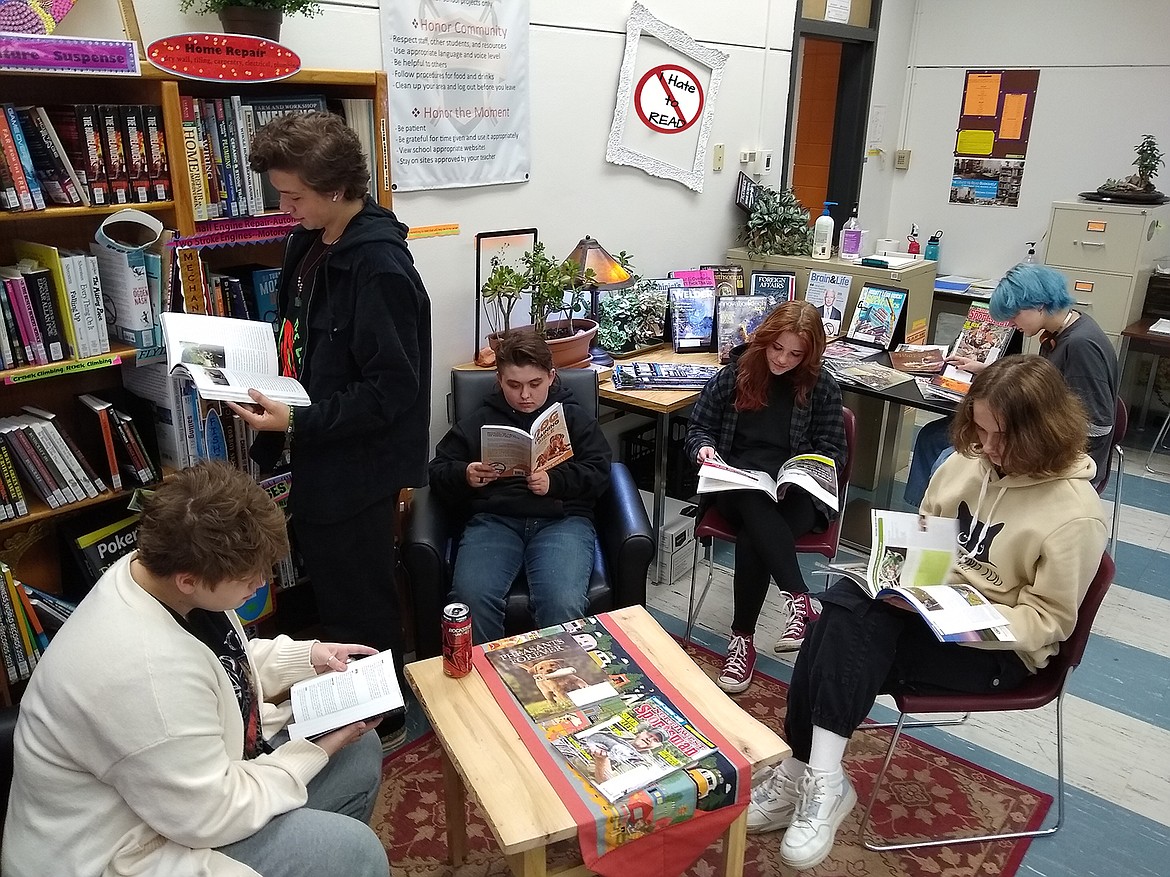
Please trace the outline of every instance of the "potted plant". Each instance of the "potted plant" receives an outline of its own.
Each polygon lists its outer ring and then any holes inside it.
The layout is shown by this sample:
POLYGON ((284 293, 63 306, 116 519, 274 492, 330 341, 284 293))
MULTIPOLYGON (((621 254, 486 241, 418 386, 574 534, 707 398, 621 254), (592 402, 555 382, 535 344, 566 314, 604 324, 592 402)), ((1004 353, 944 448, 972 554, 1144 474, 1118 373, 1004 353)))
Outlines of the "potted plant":
POLYGON ((598 340, 603 348, 615 355, 636 352, 641 348, 658 345, 663 338, 667 300, 667 292, 650 280, 638 279, 633 285, 607 293, 598 303, 599 319, 598 340))
POLYGON ((318 0, 180 0, 180 11, 206 14, 217 13, 225 33, 237 33, 253 35, 276 41, 280 39, 280 28, 284 14, 298 14, 313 17, 319 15, 323 10, 318 0))
POLYGON ((740 236, 752 258, 756 258, 762 255, 811 255, 813 230, 809 225, 810 215, 790 189, 779 193, 770 187, 760 186, 757 192, 745 225, 740 236))
POLYGON ((1157 175, 1159 167, 1164 166, 1164 153, 1159 149, 1155 136, 1146 133, 1135 147, 1136 159, 1131 163, 1138 169, 1136 173, 1122 179, 1109 179, 1097 190, 1100 195, 1117 200, 1145 203, 1159 203, 1165 199, 1164 195, 1155 188, 1153 180, 1157 175))
POLYGON ((498 255, 490 259, 491 271, 481 290, 481 300, 484 304, 486 317, 492 334, 499 336, 510 330, 511 313, 528 285, 525 275, 510 265, 503 263, 498 255))

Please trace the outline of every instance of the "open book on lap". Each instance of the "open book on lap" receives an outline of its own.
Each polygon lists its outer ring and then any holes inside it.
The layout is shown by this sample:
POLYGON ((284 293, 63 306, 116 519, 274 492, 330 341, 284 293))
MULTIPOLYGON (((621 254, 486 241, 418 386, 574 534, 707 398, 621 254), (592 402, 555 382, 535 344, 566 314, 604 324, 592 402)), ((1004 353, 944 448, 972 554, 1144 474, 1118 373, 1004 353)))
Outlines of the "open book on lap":
POLYGON ((920 614, 940 641, 1016 641, 1005 618, 976 588, 965 583, 945 584, 956 561, 958 525, 957 519, 923 516, 913 513, 872 510, 871 552, 868 561, 850 564, 831 564, 819 573, 844 576, 859 585, 873 598, 899 597, 920 614))
POLYGON ((533 472, 550 469, 574 456, 562 403, 556 402, 535 419, 529 432, 507 425, 482 425, 480 434, 481 448, 481 461, 490 465, 502 476, 527 476, 533 472))
POLYGON ((778 501, 787 485, 796 485, 834 510, 838 510, 838 491, 836 465, 832 458, 816 454, 797 455, 787 460, 775 477, 763 471, 733 467, 717 455, 711 460, 700 465, 698 493, 710 493, 728 490, 759 489, 778 501))
POLYGON ((280 376, 276 345, 271 325, 263 322, 205 315, 167 312, 160 316, 169 373, 186 373, 203 399, 252 403, 248 390, 255 389, 272 399, 293 406, 309 406, 311 401, 303 386, 293 378, 280 376))
POLYGON ((352 661, 344 671, 327 673, 295 683, 289 691, 294 718, 287 728, 291 739, 310 739, 356 722, 404 709, 404 700, 398 683, 391 652, 387 650, 378 654, 352 661))

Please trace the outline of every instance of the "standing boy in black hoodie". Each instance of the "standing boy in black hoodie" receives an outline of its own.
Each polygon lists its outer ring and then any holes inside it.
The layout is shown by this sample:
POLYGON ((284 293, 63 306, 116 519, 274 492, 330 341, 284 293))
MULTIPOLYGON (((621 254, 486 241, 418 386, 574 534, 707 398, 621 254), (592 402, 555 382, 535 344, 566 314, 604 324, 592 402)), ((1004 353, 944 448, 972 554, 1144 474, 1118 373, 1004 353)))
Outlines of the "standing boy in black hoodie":
POLYGON ((586 613, 586 593, 593 564, 596 538, 592 520, 595 503, 608 486, 611 452, 596 420, 583 411, 567 388, 557 382, 550 351, 544 341, 530 332, 511 332, 502 339, 496 354, 498 386, 477 411, 453 426, 438 446, 430 467, 431 486, 453 508, 465 508, 470 517, 460 542, 455 564, 452 597, 471 607, 474 641, 481 644, 504 636, 505 597, 522 568, 525 572, 538 628, 578 618, 586 613), (574 456, 554 467, 522 477, 504 477, 481 459, 480 427, 486 424, 514 426, 528 431, 538 416, 559 401, 563 406, 574 456))

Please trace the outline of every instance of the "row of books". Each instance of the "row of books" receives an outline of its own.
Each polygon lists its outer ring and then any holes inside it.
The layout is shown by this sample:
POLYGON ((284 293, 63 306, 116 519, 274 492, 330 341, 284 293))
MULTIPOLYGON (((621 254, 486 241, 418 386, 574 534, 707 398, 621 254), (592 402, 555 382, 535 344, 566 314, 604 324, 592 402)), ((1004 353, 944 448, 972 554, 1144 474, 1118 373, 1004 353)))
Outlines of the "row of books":
POLYGON ((173 300, 181 299, 184 312, 262 321, 272 324, 275 329, 278 319, 277 286, 281 269, 257 264, 243 264, 212 270, 205 261, 199 248, 178 246, 174 251, 174 275, 180 287, 180 295, 174 295, 173 300))
POLYGON ((19 107, 6 102, 0 115, 0 208, 15 211, 42 210, 49 206, 98 206, 171 200, 171 184, 161 106, 128 104, 87 104, 19 107))
POLYGON ((32 605, 29 593, 22 585, 17 583, 8 565, 0 560, 0 646, 4 671, 9 682, 28 680, 48 644, 48 639, 39 617, 32 605))
POLYGON ((27 498, 30 492, 52 510, 94 498, 113 489, 120 490, 124 484, 147 485, 161 481, 162 471, 150 453, 132 417, 106 401, 90 394, 78 396, 79 403, 94 414, 105 455, 102 475, 85 455, 54 413, 34 406, 25 406, 21 413, 0 419, 0 522, 28 515, 30 508, 27 498))

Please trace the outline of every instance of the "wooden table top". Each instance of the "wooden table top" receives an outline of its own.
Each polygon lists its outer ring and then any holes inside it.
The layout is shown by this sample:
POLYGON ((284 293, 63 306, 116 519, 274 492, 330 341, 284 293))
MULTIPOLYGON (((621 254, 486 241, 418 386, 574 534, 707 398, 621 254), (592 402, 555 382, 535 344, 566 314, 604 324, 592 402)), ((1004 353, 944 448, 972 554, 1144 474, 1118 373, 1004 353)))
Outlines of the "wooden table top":
MULTIPOLYGON (((576 824, 476 670, 459 680, 444 676, 440 657, 408 664, 405 673, 446 752, 466 786, 476 798, 505 855, 511 855, 577 836, 576 824)), ((690 658, 642 606, 634 606, 609 614, 688 700, 694 713, 704 715, 748 761, 753 770, 777 762, 791 753, 786 743, 772 730, 740 709, 690 658)))
POLYGON ((1142 318, 1129 325, 1122 330, 1122 335, 1133 339, 1164 346, 1170 347, 1170 334, 1149 331, 1149 327, 1159 318, 1155 316, 1143 316, 1142 318))
MULTIPOLYGON (((601 400, 629 409, 659 414, 671 413, 693 404, 699 398, 700 390, 616 390, 611 377, 599 384, 599 396, 601 400)), ((714 352, 677 354, 668 346, 616 361, 617 365, 638 362, 661 362, 700 365, 718 365, 718 355, 714 352)))

